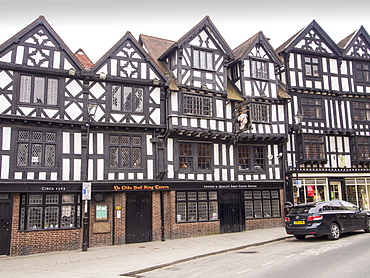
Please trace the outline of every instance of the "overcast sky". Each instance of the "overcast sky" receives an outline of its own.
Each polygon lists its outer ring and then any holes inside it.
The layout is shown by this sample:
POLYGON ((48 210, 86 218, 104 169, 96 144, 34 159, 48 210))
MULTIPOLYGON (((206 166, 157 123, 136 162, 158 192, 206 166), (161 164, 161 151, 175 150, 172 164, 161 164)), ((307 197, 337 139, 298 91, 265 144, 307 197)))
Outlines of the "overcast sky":
POLYGON ((0 45, 43 14, 49 23, 73 52, 81 47, 94 63, 129 31, 138 39, 139 35, 144 34, 176 41, 191 29, 208 14, 216 27, 232 49, 239 45, 259 31, 263 31, 266 37, 271 38, 270 42, 275 49, 295 33, 315 19, 334 41, 338 42, 363 25, 370 34, 370 0, 354 0, 350 1, 336 0, 312 0, 308 1, 296 0, 258 0, 228 0, 224 1, 214 0, 68 0, 0 0, 0 45))

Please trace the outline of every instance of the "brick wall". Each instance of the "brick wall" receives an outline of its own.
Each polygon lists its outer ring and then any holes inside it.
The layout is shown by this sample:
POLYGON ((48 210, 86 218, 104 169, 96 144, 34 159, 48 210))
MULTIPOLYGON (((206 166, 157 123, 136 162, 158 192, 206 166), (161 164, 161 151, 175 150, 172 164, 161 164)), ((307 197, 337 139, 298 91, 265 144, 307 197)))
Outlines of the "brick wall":
POLYGON ((18 226, 19 228, 20 194, 14 194, 13 205, 13 214, 12 229, 11 242, 10 255, 13 256, 25 255, 65 250, 74 250, 82 248, 82 228, 77 229, 40 231, 19 231, 18 226))

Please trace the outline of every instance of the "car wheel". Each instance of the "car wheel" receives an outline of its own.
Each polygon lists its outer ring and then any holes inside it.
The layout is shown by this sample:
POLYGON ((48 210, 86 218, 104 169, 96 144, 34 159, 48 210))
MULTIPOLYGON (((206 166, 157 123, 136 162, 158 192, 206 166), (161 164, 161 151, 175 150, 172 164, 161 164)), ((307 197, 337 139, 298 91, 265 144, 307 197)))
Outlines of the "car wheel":
POLYGON ((366 228, 363 230, 367 233, 370 233, 370 218, 367 218, 366 221, 366 228))
POLYGON ((339 225, 336 223, 331 223, 330 226, 329 231, 329 235, 327 235, 328 239, 332 240, 336 240, 340 238, 341 233, 339 225))
POLYGON ((301 240, 305 239, 306 235, 294 234, 294 236, 297 240, 301 240))

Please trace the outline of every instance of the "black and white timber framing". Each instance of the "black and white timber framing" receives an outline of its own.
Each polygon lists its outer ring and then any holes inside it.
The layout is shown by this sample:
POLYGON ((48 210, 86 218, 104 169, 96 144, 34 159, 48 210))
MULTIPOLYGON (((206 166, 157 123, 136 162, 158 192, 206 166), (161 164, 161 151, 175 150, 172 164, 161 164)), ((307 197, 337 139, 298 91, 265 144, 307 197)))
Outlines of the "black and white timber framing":
POLYGON ((289 129, 286 160, 288 173, 291 182, 288 187, 287 194, 290 201, 299 202, 338 199, 346 199, 369 209, 368 193, 368 186, 370 174, 369 163, 369 113, 368 115, 370 85, 368 76, 370 41, 369 35, 362 27, 336 45, 315 20, 276 50, 285 63, 285 74, 281 76, 287 87, 287 91, 292 98, 288 105, 288 113, 287 118, 289 129), (303 115, 302 124, 294 121, 295 115, 303 115))

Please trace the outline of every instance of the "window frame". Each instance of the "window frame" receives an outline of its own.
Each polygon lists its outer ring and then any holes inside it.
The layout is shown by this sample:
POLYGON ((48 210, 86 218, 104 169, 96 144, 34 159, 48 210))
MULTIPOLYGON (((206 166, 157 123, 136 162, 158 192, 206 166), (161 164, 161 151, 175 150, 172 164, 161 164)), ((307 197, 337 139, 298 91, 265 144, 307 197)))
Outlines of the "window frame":
POLYGON ((182 98, 183 102, 183 114, 190 115, 209 117, 213 116, 213 99, 211 96, 199 95, 184 93, 182 98))
POLYGON ((144 139, 142 135, 132 134, 123 134, 107 134, 108 146, 108 155, 109 153, 108 162, 108 167, 110 170, 117 169, 143 169, 143 163, 144 159, 143 157, 144 153, 143 151, 145 148, 144 143, 145 145, 144 139), (117 151, 115 159, 112 158, 112 149, 117 147, 117 151), (138 162, 132 157, 136 152, 140 157, 138 162), (112 143, 112 137, 119 137, 116 141, 118 143, 112 143), (128 161, 124 160, 123 155, 127 153, 126 157, 130 159, 128 161), (135 144, 135 141, 140 137, 140 144, 135 144), (126 144, 125 140, 125 136, 129 138, 129 143, 126 144), (117 161, 115 165, 112 165, 113 161, 117 161), (125 163, 129 163, 127 167, 125 163), (138 148, 139 152, 136 151, 138 148))
POLYGON ((355 83, 360 83, 369 84, 370 82, 370 63, 364 62, 355 61, 354 63, 353 61, 353 70, 354 80, 357 82, 355 83), (359 74, 362 77, 360 78, 359 79, 359 74), (364 68, 366 65, 367 69, 364 68))
POLYGON ((219 211, 218 206, 219 204, 218 199, 218 195, 217 191, 192 191, 183 190, 179 191, 176 191, 176 223, 202 222, 219 221, 219 211), (202 214, 200 213, 205 204, 207 204, 206 209, 207 213, 207 217, 203 219, 204 213, 202 214))
POLYGON ((327 161, 326 146, 326 140, 325 135, 317 134, 309 134, 305 133, 300 135, 299 150, 301 151, 300 155, 300 159, 303 161, 310 162, 317 162, 321 163, 327 161), (317 152, 317 157, 314 157, 315 151, 317 152), (322 141, 318 141, 321 137, 322 141), (311 140, 315 138, 317 139, 313 140, 311 140))
POLYGON ((213 163, 212 155, 213 153, 213 145, 210 143, 190 142, 182 141, 178 141, 178 157, 179 157, 177 166, 180 172, 207 172, 207 173, 212 171, 213 163), (201 146, 203 147, 207 146, 209 148, 208 150, 204 149, 202 151, 199 147, 201 146), (201 167, 201 165, 208 165, 208 167, 201 167), (190 151, 191 153, 189 154, 185 151, 190 151))
POLYGON ((317 79, 321 79, 322 77, 322 67, 321 58, 312 56, 302 55, 303 62, 303 66, 304 76, 307 78, 317 79), (315 66, 317 70, 317 74, 315 74, 315 66), (315 60, 317 59, 317 62, 312 60, 316 59, 315 60), (305 60, 308 59, 309 59, 309 61, 305 60), (309 68, 309 72, 308 70, 309 68))
POLYGON ((280 194, 279 190, 262 189, 260 190, 244 190, 244 195, 243 193, 244 201, 245 219, 250 219, 271 218, 277 218, 281 217, 281 213, 280 194), (256 207, 258 207, 257 203, 260 203, 260 209, 261 210, 257 211, 256 207), (274 215, 274 211, 278 213, 274 215), (259 212, 261 214, 255 214, 259 212), (271 194, 274 192, 274 195, 271 194))
MULTIPOLYGON (((130 85, 118 84, 115 83, 111 85, 110 92, 110 105, 112 113, 127 113, 140 114, 144 114, 146 110, 146 103, 147 87, 143 86, 134 86, 130 85), (128 94, 130 91, 130 97, 129 101, 125 101, 125 94, 128 94), (134 105, 140 98, 140 105, 134 105), (136 96, 137 93, 141 93, 141 98, 136 96), (117 92, 119 88, 119 95, 114 96, 117 92), (141 110, 136 108, 140 106, 141 110)), ((126 98, 127 99, 128 95, 126 98)))
POLYGON ((81 228, 82 213, 81 202, 81 194, 73 192, 64 192, 56 193, 44 192, 40 193, 36 192, 26 193, 21 194, 20 202, 19 225, 19 230, 24 231, 58 230, 59 229, 72 229, 81 228), (55 214, 53 219, 52 210, 48 210, 48 208, 57 208, 57 225, 49 224, 54 221, 55 224, 55 214), (42 199, 38 198, 39 202, 31 202, 31 196, 41 196, 42 199), (68 202, 68 198, 63 196, 73 196, 73 201, 68 202), (57 202, 55 202, 55 198, 51 198, 49 202, 47 201, 48 197, 53 197, 58 196, 57 202), (68 221, 68 217, 73 217, 73 221, 68 221), (29 227, 37 221, 39 226, 34 225, 29 227), (63 226, 63 223, 67 223, 67 226, 63 226), (35 214, 32 213, 32 207, 35 214), (48 224, 47 221, 50 221, 48 224))
POLYGON ((250 118, 252 123, 271 123, 271 104, 266 103, 252 102, 249 104, 250 110, 250 118))
POLYGON ((57 167, 58 145, 58 133, 44 130, 24 129, 18 129, 16 133, 15 148, 17 152, 16 155, 15 166, 21 168, 33 168, 54 169, 57 167), (22 133, 28 133, 28 140, 26 137, 24 140, 20 139, 22 133), (35 138, 36 134, 42 134, 42 140, 38 140, 38 138, 35 138), (47 165, 47 161, 51 161, 49 160, 52 159, 52 165, 47 165), (54 137, 54 142, 47 139, 52 137, 54 137), (41 162, 35 160, 40 158, 41 162), (25 146, 22 151, 21 146, 25 146), (23 156, 24 163, 21 162, 23 156), (38 156, 35 155, 37 151, 38 156))
POLYGON ((215 71, 215 56, 214 51, 208 49, 196 48, 192 48, 192 66, 194 69, 210 71, 215 71), (201 56, 204 55, 203 57, 201 56))
POLYGON ((269 62, 264 60, 256 59, 251 59, 250 62, 250 74, 251 78, 263 80, 269 80, 270 73, 269 72, 269 62))
POLYGON ((352 104, 353 121, 358 122, 366 122, 370 121, 370 102, 358 101, 353 101, 352 104))
POLYGON ((32 105, 46 107, 57 107, 59 104, 60 90, 60 86, 61 80, 57 77, 46 76, 35 74, 31 74, 19 73, 18 78, 18 103, 21 105, 32 105), (40 89, 38 79, 44 79, 43 83, 42 94, 43 102, 36 101, 37 95, 37 90, 40 89), (24 81, 23 83, 23 77, 30 78, 28 82, 24 81), (52 80, 56 81, 56 84, 51 84, 52 80), (50 93, 50 89, 54 89, 54 92, 50 93))
POLYGON ((357 151, 352 152, 352 158, 354 162, 354 163, 358 164, 363 163, 370 163, 370 137, 366 136, 355 136, 353 139, 353 143, 354 145, 352 149, 357 151))
POLYGON ((309 119, 315 119, 317 120, 324 119, 324 110, 323 99, 319 98, 315 98, 303 97, 301 99, 301 105, 304 118, 309 119), (313 112, 314 116, 311 116, 313 112), (319 101, 321 103, 316 103, 319 101), (314 103, 311 102, 313 101, 314 103))
POLYGON ((267 157, 266 150, 266 146, 258 145, 237 145, 237 155, 236 159, 237 159, 236 165, 238 165, 238 171, 242 172, 263 173, 267 171, 267 162, 266 164, 267 157), (252 169, 251 165, 255 165, 252 169), (243 157, 240 155, 244 155, 243 157), (259 156, 255 156, 259 154, 259 156))

